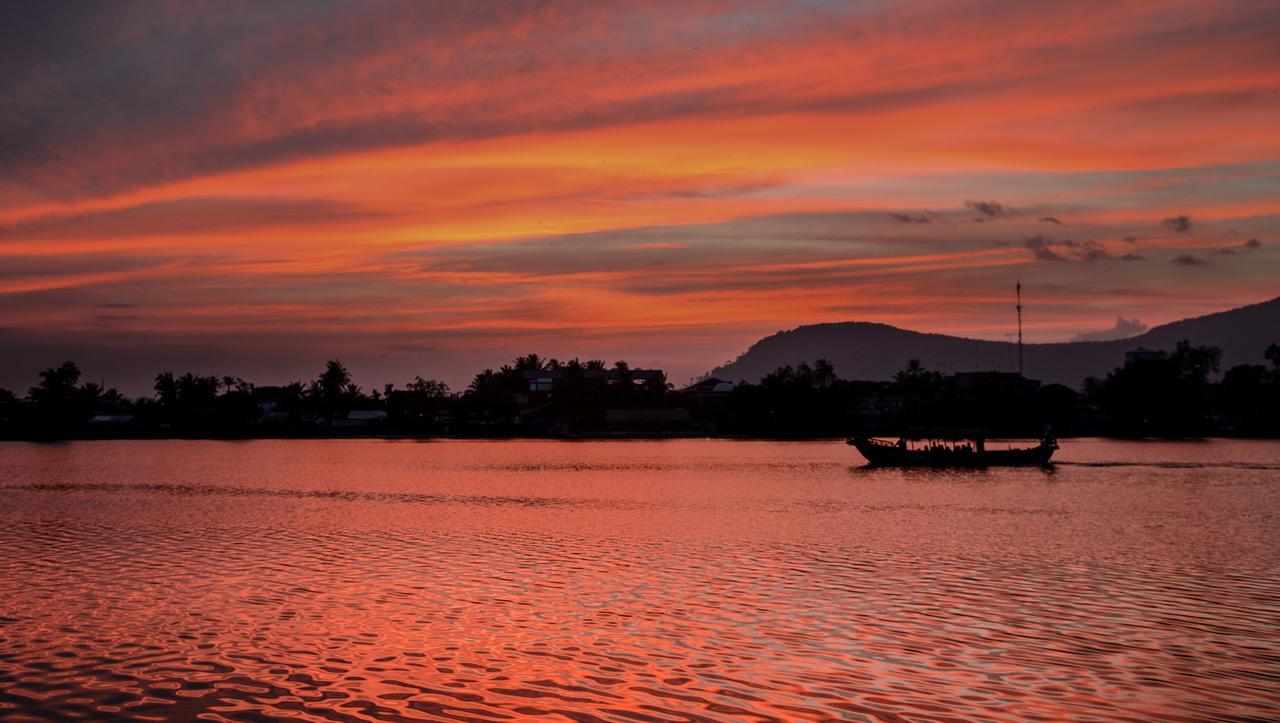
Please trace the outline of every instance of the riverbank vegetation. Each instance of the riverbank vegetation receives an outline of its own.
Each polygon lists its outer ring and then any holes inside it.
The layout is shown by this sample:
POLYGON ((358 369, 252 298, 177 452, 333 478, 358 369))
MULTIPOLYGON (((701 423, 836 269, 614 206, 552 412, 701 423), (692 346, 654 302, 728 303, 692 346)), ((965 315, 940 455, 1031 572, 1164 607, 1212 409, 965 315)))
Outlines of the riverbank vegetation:
POLYGON ((1085 379, 1079 389, 1039 383, 1004 371, 942 374, 910 359, 891 381, 846 380, 825 360, 779 368, 756 383, 708 378, 677 390, 660 370, 634 368, 624 361, 546 359, 530 353, 500 368, 480 371, 465 390, 453 391, 443 382, 419 376, 404 384, 364 390, 340 360, 329 361, 312 380, 263 387, 237 377, 163 371, 155 376, 153 394, 132 399, 83 379, 73 361, 41 371, 38 382, 23 396, 0 388, 0 438, 17 439, 157 437, 473 436, 626 437, 712 435, 777 438, 835 437, 859 433, 894 435, 920 428, 980 429, 991 435, 1038 436, 1047 424, 1060 435, 1088 435, 1181 437, 1210 435, 1280 437, 1280 344, 1269 345, 1260 364, 1243 364, 1221 371, 1219 349, 1182 342, 1172 351, 1138 354, 1103 378, 1085 379))

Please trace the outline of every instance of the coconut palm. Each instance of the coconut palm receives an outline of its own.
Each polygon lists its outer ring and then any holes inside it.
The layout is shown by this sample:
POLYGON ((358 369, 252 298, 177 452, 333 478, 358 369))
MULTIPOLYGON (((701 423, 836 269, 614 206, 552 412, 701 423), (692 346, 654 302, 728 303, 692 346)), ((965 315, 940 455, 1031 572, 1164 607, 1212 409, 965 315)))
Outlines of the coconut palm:
POLYGON ((834 366, 830 361, 824 358, 820 358, 815 361, 812 369, 814 386, 821 389, 829 388, 837 379, 837 377, 834 366))
POLYGON ((58 367, 45 369, 39 374, 41 381, 38 386, 31 388, 30 393, 31 399, 36 405, 51 408, 65 405, 70 401, 75 392, 81 373, 77 365, 70 361, 66 361, 58 367))
POLYGON ((336 359, 328 362, 325 371, 316 379, 316 386, 321 398, 326 402, 335 403, 340 400, 351 381, 351 375, 343 363, 336 359))
POLYGON ((155 377, 154 389, 158 399, 162 405, 169 406, 175 405, 177 401, 177 387, 175 378, 172 372, 167 371, 159 374, 155 377))
POLYGON ((541 371, 548 368, 547 364, 548 360, 545 360, 536 354, 531 353, 527 355, 518 357, 514 361, 514 368, 518 371, 541 371))

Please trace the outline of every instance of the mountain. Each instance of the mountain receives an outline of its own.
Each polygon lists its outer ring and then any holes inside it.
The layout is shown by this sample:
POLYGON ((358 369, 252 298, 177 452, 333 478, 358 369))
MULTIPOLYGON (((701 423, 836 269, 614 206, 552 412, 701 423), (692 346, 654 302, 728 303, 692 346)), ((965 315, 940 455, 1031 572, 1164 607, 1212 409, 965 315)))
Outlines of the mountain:
MULTIPOLYGON (((919 358, 927 368, 948 372, 1017 369, 1017 344, 911 331, 877 323, 845 322, 810 325, 780 332, 756 342, 735 361, 710 373, 723 379, 756 381, 781 365, 795 365, 822 357, 832 361, 841 379, 888 380, 912 358, 919 358)), ((1140 335, 1122 340, 1024 345, 1024 370, 1028 377, 1078 388, 1086 376, 1102 376, 1123 363, 1124 352, 1140 347, 1170 350, 1183 338, 1197 344, 1217 346, 1223 350, 1222 369, 1245 363, 1263 363, 1263 352, 1270 343, 1280 342, 1280 297, 1262 303, 1158 326, 1140 335)))

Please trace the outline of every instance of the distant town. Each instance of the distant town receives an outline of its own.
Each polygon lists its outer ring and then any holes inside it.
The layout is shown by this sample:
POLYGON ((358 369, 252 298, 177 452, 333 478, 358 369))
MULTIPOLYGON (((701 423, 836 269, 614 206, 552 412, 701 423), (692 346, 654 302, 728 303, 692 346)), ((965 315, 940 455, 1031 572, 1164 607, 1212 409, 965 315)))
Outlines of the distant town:
POLYGON ((1263 364, 1242 364, 1221 372, 1219 349, 1182 342, 1171 350, 1132 349, 1105 378, 1086 378, 1078 389, 1036 381, 1012 372, 988 371, 941 374, 912 359, 889 381, 847 380, 826 360, 778 368, 756 382, 708 377, 680 389, 669 383, 664 370, 633 368, 625 362, 558 360, 527 354, 500 368, 480 371, 465 390, 453 391, 444 383, 422 377, 368 391, 355 384, 342 361, 330 360, 313 380, 277 386, 258 385, 236 377, 163 372, 155 376, 154 395, 131 399, 82 378, 73 361, 41 371, 38 383, 22 396, 0 388, 0 435, 7 439, 327 437, 331 436, 596 437, 734 436, 768 438, 818 438, 858 434, 899 434, 914 428, 970 428, 1006 436, 1036 436, 1049 424, 1059 436, 1100 435, 1136 437, 1280 436, 1280 343, 1268 346, 1263 364))

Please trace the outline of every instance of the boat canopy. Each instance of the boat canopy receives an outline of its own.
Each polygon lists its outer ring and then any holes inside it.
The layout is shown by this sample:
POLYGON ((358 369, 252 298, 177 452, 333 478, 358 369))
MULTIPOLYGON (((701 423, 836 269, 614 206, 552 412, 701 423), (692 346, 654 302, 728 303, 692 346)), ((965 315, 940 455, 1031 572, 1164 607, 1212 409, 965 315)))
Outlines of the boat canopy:
POLYGON ((900 437, 913 440, 944 440, 953 441, 986 439, 991 437, 990 430, 981 428, 945 427, 921 427, 907 429, 900 437))

